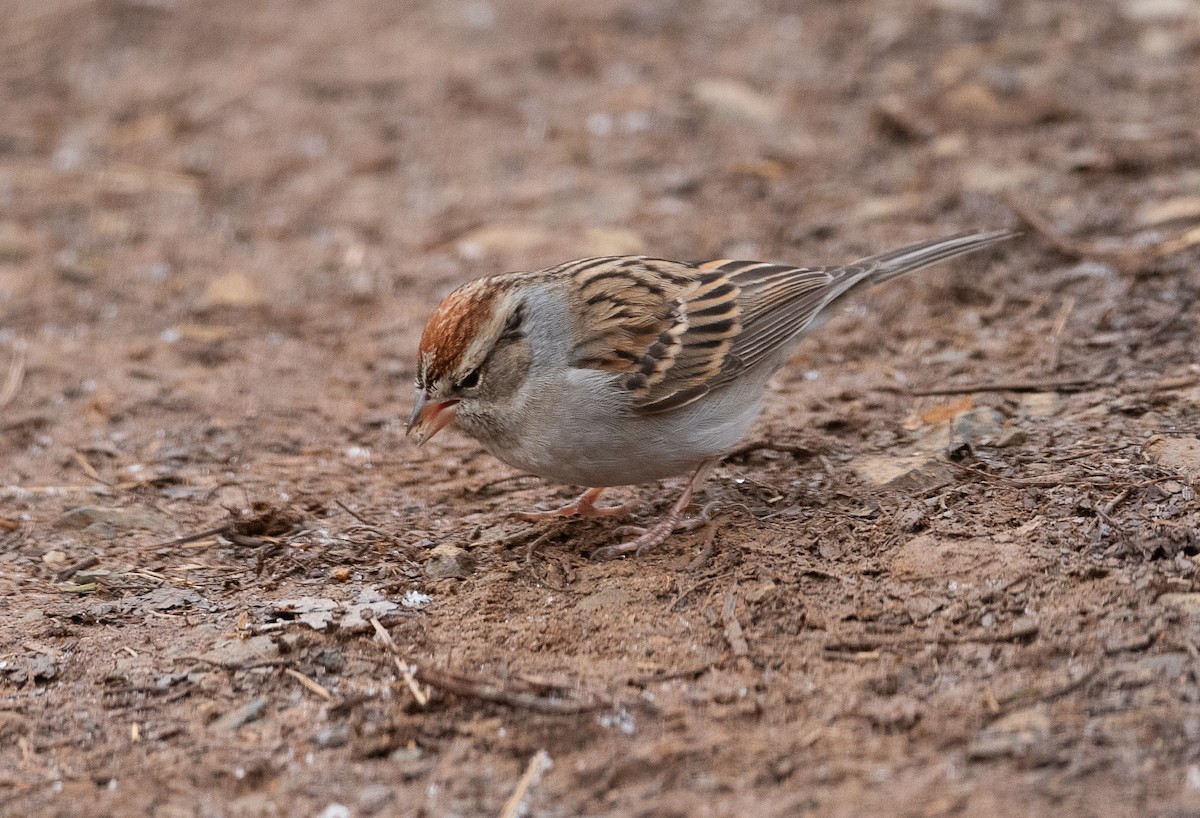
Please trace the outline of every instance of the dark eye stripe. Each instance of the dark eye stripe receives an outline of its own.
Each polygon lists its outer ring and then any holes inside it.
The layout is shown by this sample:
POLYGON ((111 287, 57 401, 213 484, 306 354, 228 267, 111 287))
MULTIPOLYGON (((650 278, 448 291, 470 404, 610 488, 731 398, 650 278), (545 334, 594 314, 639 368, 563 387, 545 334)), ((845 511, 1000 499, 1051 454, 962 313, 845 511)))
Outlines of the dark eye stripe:
POLYGON ((482 367, 477 367, 466 375, 457 383, 457 387, 461 389, 471 389, 477 387, 480 381, 482 367))

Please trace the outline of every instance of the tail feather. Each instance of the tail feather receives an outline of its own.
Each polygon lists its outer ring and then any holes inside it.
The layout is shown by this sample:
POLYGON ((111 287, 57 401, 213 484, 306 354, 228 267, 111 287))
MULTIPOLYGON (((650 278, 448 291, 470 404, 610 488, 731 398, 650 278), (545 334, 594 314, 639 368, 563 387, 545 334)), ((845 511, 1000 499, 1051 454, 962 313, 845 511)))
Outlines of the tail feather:
POLYGON ((932 265, 962 254, 969 253, 1017 236, 1018 232, 1010 230, 997 230, 993 231, 964 233, 945 238, 917 243, 903 248, 863 259, 847 267, 861 269, 866 273, 864 282, 873 285, 921 268, 932 265))

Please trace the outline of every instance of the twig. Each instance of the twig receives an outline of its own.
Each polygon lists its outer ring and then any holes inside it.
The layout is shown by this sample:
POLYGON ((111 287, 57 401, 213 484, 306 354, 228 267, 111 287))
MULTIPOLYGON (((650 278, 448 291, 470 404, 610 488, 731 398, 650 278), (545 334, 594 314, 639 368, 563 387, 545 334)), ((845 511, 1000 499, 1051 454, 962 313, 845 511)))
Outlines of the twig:
POLYGON ((72 458, 86 475, 95 481, 110 486, 114 484, 110 481, 104 479, 96 470, 81 452, 77 450, 72 450, 72 458))
POLYGON ((599 696, 593 696, 588 700, 571 700, 545 697, 509 688, 498 682, 467 676, 431 666, 426 665, 417 667, 415 675, 420 682, 458 695, 554 715, 575 715, 612 707, 612 702, 599 696))
POLYGON ((711 583, 716 577, 708 577, 698 581, 680 592, 672 601, 668 606, 666 610, 669 612, 674 611, 679 604, 692 593, 701 588, 711 583))
POLYGON ((0 409, 6 407, 15 397, 19 390, 24 378, 26 357, 26 345, 24 341, 18 340, 13 345, 13 355, 4 384, 0 391, 0 409))
MULTIPOLYGON (((250 662, 228 662, 210 659, 196 655, 175 656, 174 661, 181 662, 185 661, 202 663, 210 666, 232 671, 246 671, 258 669, 279 667, 285 668, 294 662, 290 659, 270 660, 262 660, 250 662)), ((158 616, 167 616, 152 610, 146 612, 158 616)))
POLYGON ((1132 491, 1132 487, 1127 487, 1102 507, 1102 513, 1106 516, 1111 515, 1114 510, 1118 505, 1126 500, 1132 491))
POLYGON ((723 613, 726 625, 724 634, 734 656, 740 658, 747 657, 749 652, 748 645, 744 637, 742 627, 736 616, 736 597, 734 591, 730 591, 726 598, 723 613))
POLYGON ((226 523, 216 527, 192 534, 182 536, 168 541, 162 542, 152 546, 151 550, 154 550, 182 545, 215 536, 226 534, 231 528, 232 523, 226 523))
POLYGON ((1035 691, 1022 691, 1004 698, 999 704, 999 709, 992 718, 998 717, 1016 709, 1022 709, 1035 702, 1044 702, 1053 700, 1069 694, 1090 682, 1099 673, 1099 666, 1088 669, 1073 680, 1043 693, 1035 691))
POLYGON ((715 539, 717 531, 717 527, 710 522, 707 526, 708 532, 701 552, 686 566, 685 570, 690 573, 694 573, 701 569, 705 565, 715 552, 715 539))
POLYGON ((530 789, 538 783, 543 773, 552 766, 551 758, 545 750, 538 750, 531 758, 524 773, 518 783, 512 794, 499 814, 499 818, 516 818, 523 813, 524 801, 530 789))
POLYGON ((1092 242, 1081 241, 1070 238, 1059 231, 1042 215, 1010 194, 1005 194, 1001 199, 1016 215, 1058 252, 1071 258, 1099 258, 1130 271, 1136 271, 1151 261, 1186 250, 1200 243, 1200 227, 1194 227, 1174 238, 1161 241, 1155 244, 1143 247, 1108 247, 1092 242))
POLYGON ((1097 255, 1111 255, 1113 251, 1106 251, 1088 244, 1071 239, 1060 232, 1043 216, 1031 207, 1018 200, 1011 193, 1001 196, 1002 202, 1006 205, 1027 225, 1057 251, 1072 258, 1080 258, 1097 255))
POLYGON ((487 482, 466 492, 470 496, 481 497, 486 496, 492 496, 521 490, 520 486, 507 489, 504 491, 493 491, 494 489, 507 483, 530 480, 540 480, 536 476, 527 474, 517 474, 493 480, 487 482))
POLYGON ((395 666, 419 705, 423 707, 427 705, 429 700, 428 692, 421 689, 411 669, 406 662, 401 661, 398 648, 387 631, 375 616, 370 621, 378 637, 392 655, 395 666))
POLYGON ((75 486, 46 486, 24 487, 12 485, 0 488, 0 500, 26 500, 32 498, 50 496, 69 496, 75 493, 81 493, 102 496, 108 496, 113 494, 113 489, 107 485, 75 486))
POLYGON ((284 668, 284 672, 297 680, 306 688, 327 701, 333 701, 333 694, 326 688, 310 678, 296 670, 292 668, 284 668))
POLYGON ((80 572, 96 565, 100 562, 99 558, 95 556, 88 556, 57 572, 56 579, 61 582, 70 579, 80 572))
POLYGON ((1176 322, 1191 309, 1197 298, 1197 294, 1192 292, 1180 302, 1172 314, 1151 329, 1142 343, 1152 345, 1161 341, 1176 322))
POLYGON ((757 451, 765 450, 789 454, 798 459, 806 459, 811 457, 815 454, 812 450, 800 445, 787 445, 774 443, 770 441, 754 441, 738 447, 727 453, 721 460, 726 461, 735 459, 757 451))
POLYGON ((631 678, 627 683, 632 686, 643 688, 650 685, 678 679, 694 679, 713 669, 714 666, 720 663, 723 659, 679 670, 668 671, 631 678))
POLYGON ((1097 390, 1110 386, 1115 382, 1111 380, 1081 379, 1011 381, 960 385, 910 390, 910 394, 917 396, 939 396, 968 394, 984 392, 1052 392, 1070 393, 1097 390))
POLYGON ((1200 243, 1200 227, 1194 227, 1172 240, 1167 240, 1153 247, 1154 252, 1153 257, 1157 258, 1162 257, 1186 250, 1200 243))
POLYGON ((1046 356, 1045 371, 1049 374, 1055 373, 1059 366, 1064 330, 1071 314, 1076 306, 1076 298, 1067 296, 1054 321, 1048 343, 1049 348, 1046 356))
POLYGON ((382 533, 376 524, 366 518, 359 513, 351 509, 339 499, 334 499, 335 504, 348 514, 363 525, 379 533, 382 533))
MULTIPOLYGON (((1066 474, 1060 473, 1038 478, 1012 478, 995 475, 949 460, 938 461, 976 476, 1010 486, 1021 488, 1055 488, 1063 486, 1111 486, 1122 485, 1134 488, 1142 488, 1168 481, 1171 477, 1161 477, 1134 483, 1121 483, 1104 475, 1090 477, 1068 478, 1066 474)), ((1164 519, 1157 522, 1166 522, 1164 519)))
POLYGON ((1001 633, 979 632, 962 635, 944 635, 928 637, 919 636, 915 637, 889 639, 865 637, 853 637, 825 643, 823 649, 831 653, 853 653, 857 654, 877 652, 881 649, 934 645, 997 644, 1029 640, 1036 636, 1039 630, 1037 623, 1030 622, 1022 624, 1018 623, 1007 631, 1001 633))

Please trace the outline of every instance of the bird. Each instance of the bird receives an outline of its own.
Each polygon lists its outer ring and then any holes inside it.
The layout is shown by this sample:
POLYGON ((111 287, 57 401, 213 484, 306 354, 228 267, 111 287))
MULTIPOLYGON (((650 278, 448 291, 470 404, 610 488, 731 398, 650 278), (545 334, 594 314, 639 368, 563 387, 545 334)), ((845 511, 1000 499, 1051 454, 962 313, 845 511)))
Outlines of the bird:
POLYGON ((606 516, 626 513, 625 507, 596 505, 603 490, 691 474, 672 509, 648 528, 626 527, 633 538, 592 552, 596 560, 644 554, 690 523, 684 513, 712 465, 737 446, 759 414, 769 378, 786 363, 796 343, 837 307, 865 289, 911 272, 1012 238, 1016 233, 1003 229, 951 235, 836 266, 800 267, 761 261, 722 259, 688 263, 634 254, 577 259, 537 271, 491 274, 466 283, 446 296, 428 318, 417 349, 416 396, 406 432, 422 445, 451 423, 511 467, 559 483, 588 487, 576 500, 556 510, 523 514, 529 519, 557 516, 606 516))

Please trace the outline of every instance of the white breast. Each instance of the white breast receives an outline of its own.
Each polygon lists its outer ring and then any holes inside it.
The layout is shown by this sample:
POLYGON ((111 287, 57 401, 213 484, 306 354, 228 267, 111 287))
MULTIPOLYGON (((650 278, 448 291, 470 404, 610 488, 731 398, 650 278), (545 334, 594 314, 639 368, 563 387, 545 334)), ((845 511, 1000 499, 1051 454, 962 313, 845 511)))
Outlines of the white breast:
POLYGON ((614 376, 593 370, 569 369, 564 383, 544 383, 531 390, 522 412, 524 428, 504 445, 490 444, 490 452, 513 467, 559 482, 592 487, 636 484, 689 473, 703 461, 723 455, 739 443, 759 413, 762 391, 757 384, 740 383, 733 389, 727 387, 671 413, 643 416, 632 413, 622 392, 613 385, 614 376))

